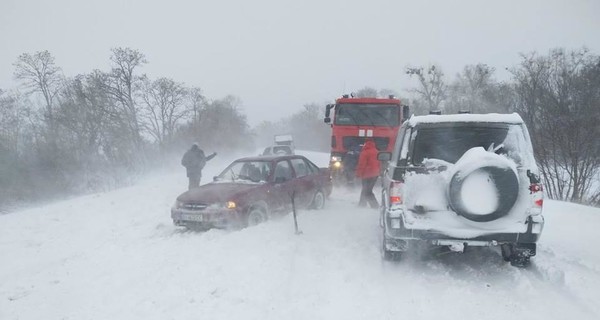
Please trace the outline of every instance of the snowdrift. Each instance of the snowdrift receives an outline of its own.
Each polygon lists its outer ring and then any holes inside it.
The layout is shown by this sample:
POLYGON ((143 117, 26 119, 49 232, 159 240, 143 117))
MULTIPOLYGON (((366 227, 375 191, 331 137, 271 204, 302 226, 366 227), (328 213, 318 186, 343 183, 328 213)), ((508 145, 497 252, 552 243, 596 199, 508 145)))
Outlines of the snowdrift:
MULTIPOLYGON (((507 319, 600 319, 600 306, 596 301, 600 293, 600 253, 593 244, 600 226, 600 209, 547 200, 544 211, 547 223, 538 248, 538 254, 528 270, 509 267, 494 248, 475 248, 469 253, 409 257, 398 263, 383 262, 380 257, 378 215, 374 210, 356 208, 359 190, 335 190, 324 211, 300 211, 299 222, 303 235, 295 236, 291 216, 239 231, 188 232, 172 226, 168 211, 175 198, 188 184, 182 168, 150 178, 130 188, 88 196, 0 216, 0 319, 401 319, 507 319)), ((230 162, 217 158, 205 167, 204 177, 212 177, 230 162)), ((328 155, 320 153, 303 153, 320 166, 327 166, 328 155)))

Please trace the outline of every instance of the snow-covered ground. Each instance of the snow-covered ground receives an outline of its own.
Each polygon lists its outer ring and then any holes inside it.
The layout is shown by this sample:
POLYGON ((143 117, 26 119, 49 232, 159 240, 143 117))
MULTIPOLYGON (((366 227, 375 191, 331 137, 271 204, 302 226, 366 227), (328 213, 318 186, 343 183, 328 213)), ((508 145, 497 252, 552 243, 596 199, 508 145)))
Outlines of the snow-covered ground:
MULTIPOLYGON (((207 232, 182 231, 171 224, 169 209, 175 198, 187 185, 183 167, 145 179, 135 186, 105 193, 91 195, 0 216, 0 319, 356 319, 600 319, 600 251, 595 243, 600 225, 600 209, 546 200, 544 211, 547 223, 531 269, 517 269, 504 262, 494 249, 484 248, 465 253, 422 257, 409 256, 399 263, 385 262, 380 259, 378 213, 372 209, 357 209, 358 190, 335 190, 324 211, 301 211, 298 223, 304 234, 295 235, 291 215, 239 231, 212 230, 207 232)), ((230 162, 217 157, 205 168, 204 183, 230 162)), ((307 156, 322 167, 327 163, 328 154, 306 152, 307 156)))

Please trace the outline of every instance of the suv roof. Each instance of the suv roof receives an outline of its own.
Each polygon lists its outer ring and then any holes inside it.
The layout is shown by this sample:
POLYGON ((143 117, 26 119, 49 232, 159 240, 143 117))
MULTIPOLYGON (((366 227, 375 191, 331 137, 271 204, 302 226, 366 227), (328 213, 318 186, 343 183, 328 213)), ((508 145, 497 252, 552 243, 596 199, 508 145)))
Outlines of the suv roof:
POLYGON ((414 126, 423 123, 436 123, 459 122, 481 122, 500 123, 521 124, 524 122, 518 113, 506 114, 490 113, 488 114, 459 114, 437 115, 412 116, 408 121, 409 125, 414 126))

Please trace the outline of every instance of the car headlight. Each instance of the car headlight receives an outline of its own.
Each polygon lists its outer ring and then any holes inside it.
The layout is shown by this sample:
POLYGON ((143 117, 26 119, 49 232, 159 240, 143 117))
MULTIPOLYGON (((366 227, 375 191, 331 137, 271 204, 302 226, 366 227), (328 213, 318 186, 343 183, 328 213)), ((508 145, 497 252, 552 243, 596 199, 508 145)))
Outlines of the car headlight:
POLYGON ((340 168, 341 166, 341 162, 339 161, 337 161, 333 163, 333 167, 336 168, 340 168))
POLYGON ((235 209, 237 205, 236 204, 234 201, 228 201, 225 203, 225 207, 228 209, 235 209))
POLYGON ((342 160, 341 157, 342 156, 331 156, 331 162, 340 162, 342 160))
POLYGON ((227 201, 225 202, 214 203, 212 204, 207 208, 215 210, 222 209, 234 209, 238 206, 237 205, 234 201, 227 201))

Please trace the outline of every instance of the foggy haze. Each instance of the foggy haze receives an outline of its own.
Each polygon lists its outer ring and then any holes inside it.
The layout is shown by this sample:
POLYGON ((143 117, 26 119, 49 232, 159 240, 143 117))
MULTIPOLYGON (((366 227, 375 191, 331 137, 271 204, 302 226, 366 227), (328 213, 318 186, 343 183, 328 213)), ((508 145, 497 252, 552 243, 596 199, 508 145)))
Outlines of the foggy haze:
POLYGON ((21 53, 48 50, 56 57, 56 63, 67 77, 109 67, 110 47, 131 47, 145 54, 149 63, 139 71, 153 77, 163 76, 201 88, 207 97, 215 99, 230 94, 239 96, 251 126, 263 120, 276 120, 300 110, 303 104, 314 102, 321 104, 331 101, 343 93, 364 87, 389 88, 404 94, 411 81, 402 70, 408 65, 440 64, 447 77, 453 77, 465 64, 486 63, 496 68, 498 78, 509 77, 504 69, 519 62, 519 53, 535 50, 544 54, 551 48, 562 47, 573 49, 585 46, 594 51, 600 50, 600 38, 597 34, 600 29, 600 3, 596 1, 504 1, 500 2, 464 1, 458 2, 436 1, 279 1, 275 0, 243 1, 118 1, 112 0, 89 2, 63 0, 51 1, 4 0, 0 4, 0 38, 3 44, 0 53, 0 88, 8 89, 16 87, 13 64, 21 53))

